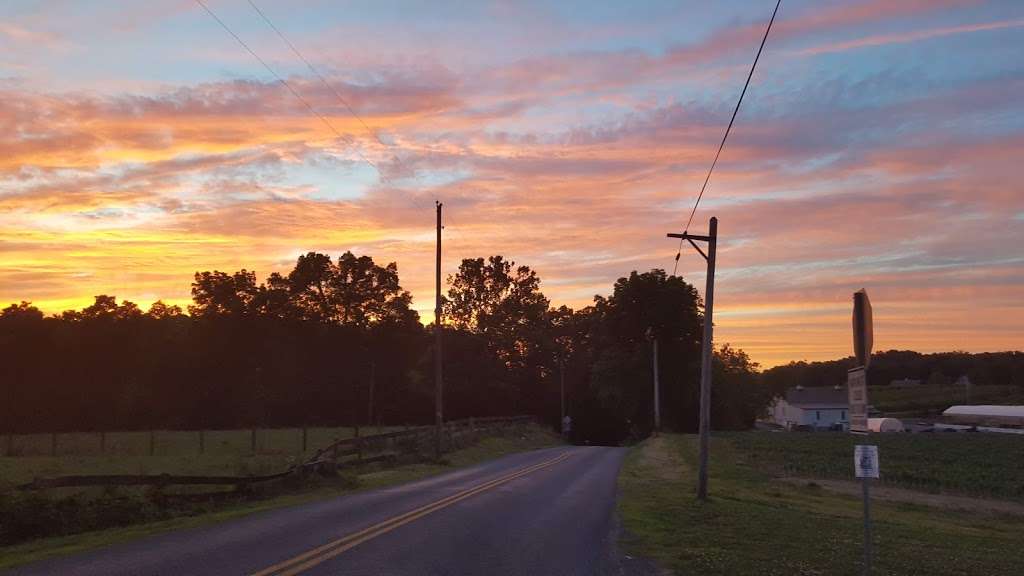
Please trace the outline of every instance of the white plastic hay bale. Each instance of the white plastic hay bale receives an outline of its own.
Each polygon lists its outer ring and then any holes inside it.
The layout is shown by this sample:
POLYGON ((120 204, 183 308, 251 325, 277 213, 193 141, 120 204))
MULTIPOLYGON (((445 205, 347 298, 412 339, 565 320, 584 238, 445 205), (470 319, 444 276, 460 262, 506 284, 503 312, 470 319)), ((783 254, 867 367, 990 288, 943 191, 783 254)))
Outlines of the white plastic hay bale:
POLYGON ((894 418, 868 418, 868 427, 871 432, 901 432, 905 430, 901 420, 894 418))

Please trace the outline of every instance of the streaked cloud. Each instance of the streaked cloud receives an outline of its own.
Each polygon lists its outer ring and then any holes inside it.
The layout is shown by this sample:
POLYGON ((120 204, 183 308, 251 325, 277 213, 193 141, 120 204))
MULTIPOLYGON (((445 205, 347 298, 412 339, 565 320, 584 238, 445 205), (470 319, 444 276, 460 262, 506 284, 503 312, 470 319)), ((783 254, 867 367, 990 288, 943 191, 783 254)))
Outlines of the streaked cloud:
MULTIPOLYGON (((112 293, 145 305, 157 299, 183 304, 195 270, 254 268, 260 276, 288 269, 301 252, 351 250, 396 263, 424 318, 430 319, 433 287, 433 200, 446 202, 445 273, 454 272, 459 258, 499 253, 538 269, 553 303, 583 306, 630 270, 671 267, 676 246, 663 235, 681 226, 723 131, 771 7, 752 3, 733 14, 720 6, 699 15, 653 4, 603 20, 558 6, 472 7, 433 16, 412 5, 399 17, 368 4, 357 12, 322 3, 267 11, 324 72, 332 88, 325 88, 248 12, 244 3, 213 3, 333 127, 326 126, 189 4, 174 1, 136 9, 108 29, 106 15, 69 30, 29 9, 7 13, 0 35, 19 49, 36 42, 24 65, 0 67, 0 301, 32 300, 51 312, 87 304, 96 293, 112 293), (111 53, 105 34, 134 53, 111 53), (337 90, 361 116, 354 119, 332 91, 337 90), (154 75, 142 63, 152 61, 166 76, 154 75)), ((848 355, 850 292, 866 286, 875 302, 878 347, 987 350, 1020 347, 1022 319, 1024 193, 1017 174, 1024 137, 1023 68, 1020 12, 1012 2, 787 2, 696 221, 721 218, 717 339, 746 349, 762 364, 848 355), (885 57, 863 47, 887 46, 885 57)), ((684 251, 679 272, 703 288, 702 259, 684 251)))
POLYGON ((920 41, 950 35, 1024 27, 1024 19, 990 22, 958 26, 954 26, 892 34, 873 35, 848 41, 826 44, 798 50, 795 54, 804 55, 817 55, 863 48, 920 41))

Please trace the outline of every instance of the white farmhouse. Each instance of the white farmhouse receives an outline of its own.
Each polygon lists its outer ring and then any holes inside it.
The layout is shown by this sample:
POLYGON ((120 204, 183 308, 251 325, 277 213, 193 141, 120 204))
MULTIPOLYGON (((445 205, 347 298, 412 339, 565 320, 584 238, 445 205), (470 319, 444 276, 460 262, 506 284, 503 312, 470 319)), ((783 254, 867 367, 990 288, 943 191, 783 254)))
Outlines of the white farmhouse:
POLYGON ((780 397, 775 399, 770 409, 773 422, 788 429, 798 426, 808 426, 818 429, 826 429, 836 424, 844 426, 848 424, 848 403, 847 390, 843 387, 818 387, 804 388, 798 386, 787 391, 784 398, 780 397))

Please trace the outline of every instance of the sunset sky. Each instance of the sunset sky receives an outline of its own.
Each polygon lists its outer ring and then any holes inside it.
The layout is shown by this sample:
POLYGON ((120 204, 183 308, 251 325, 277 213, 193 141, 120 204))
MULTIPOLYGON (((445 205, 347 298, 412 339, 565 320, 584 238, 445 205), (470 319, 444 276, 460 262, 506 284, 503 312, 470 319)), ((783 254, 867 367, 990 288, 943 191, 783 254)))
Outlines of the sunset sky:
MULTIPOLYGON (((186 305, 192 273, 198 270, 286 271, 306 251, 367 253, 380 262, 395 261, 425 320, 432 318, 434 199, 444 201, 446 218, 445 272, 454 272, 460 258, 500 254, 537 269, 553 305, 584 306, 631 270, 671 269, 677 245, 664 234, 682 231, 775 4, 769 0, 714 2, 415 2, 253 1, 331 84, 327 89, 244 0, 206 0, 211 9, 302 96, 333 129, 309 110, 194 1, 4 1, 0 15, 0 305, 27 299, 48 312, 81 307, 103 292, 147 306, 156 299, 186 305)), ((744 348, 763 366, 849 355, 851 292, 866 287, 874 304, 876 349, 995 351, 1024 346, 1024 1, 784 1, 723 155, 690 231, 703 234, 710 216, 718 216, 720 241, 716 299, 716 341, 744 348)), ((683 250, 678 272, 704 292, 704 261, 691 249, 683 250)))

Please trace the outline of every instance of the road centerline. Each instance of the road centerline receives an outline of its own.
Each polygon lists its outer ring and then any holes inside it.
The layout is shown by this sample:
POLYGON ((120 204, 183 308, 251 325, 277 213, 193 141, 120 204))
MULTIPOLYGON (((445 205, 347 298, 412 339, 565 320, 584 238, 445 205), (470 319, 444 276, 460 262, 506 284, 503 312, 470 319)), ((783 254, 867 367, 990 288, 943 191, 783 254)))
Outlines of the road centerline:
POLYGON ((555 465, 565 460, 570 456, 570 452, 565 452, 556 457, 534 465, 524 467, 494 479, 490 480, 385 520, 371 526, 347 535, 254 573, 250 576, 293 576, 322 563, 358 545, 432 513, 532 473, 555 465))

